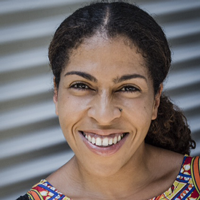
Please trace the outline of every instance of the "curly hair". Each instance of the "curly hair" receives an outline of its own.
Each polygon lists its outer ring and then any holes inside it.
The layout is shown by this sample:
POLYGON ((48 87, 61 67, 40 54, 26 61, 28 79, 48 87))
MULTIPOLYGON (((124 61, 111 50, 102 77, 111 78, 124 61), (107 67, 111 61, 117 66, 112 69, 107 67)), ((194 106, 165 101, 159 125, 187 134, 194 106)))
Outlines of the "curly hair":
POLYGON ((177 106, 172 103, 169 99, 168 97, 163 94, 161 97, 160 101, 160 105, 158 109, 158 114, 157 118, 153 121, 152 122, 145 140, 146 140, 146 142, 152 145, 170 150, 176 152, 184 154, 189 154, 190 152, 190 148, 194 149, 196 147, 196 143, 191 138, 191 132, 188 126, 187 121, 184 115, 177 106))
MULTIPOLYGON (((100 32, 105 34, 110 39, 120 36, 127 38, 136 46, 143 57, 150 76, 153 80, 154 94, 158 92, 160 87, 167 75, 171 64, 171 52, 165 35, 162 29, 150 15, 135 5, 123 2, 104 2, 92 4, 79 9, 63 21, 56 31, 49 47, 49 58, 54 77, 56 87, 58 88, 60 80, 60 75, 62 71, 68 64, 72 50, 78 48, 81 43, 87 38, 89 38, 100 32)), ((187 124, 186 118, 184 117, 183 113, 174 106, 167 97, 163 95, 159 106, 157 119, 152 121, 151 125, 146 137, 145 141, 150 144, 183 154, 190 154, 190 148, 195 148, 195 143, 191 137, 191 132, 187 124)))

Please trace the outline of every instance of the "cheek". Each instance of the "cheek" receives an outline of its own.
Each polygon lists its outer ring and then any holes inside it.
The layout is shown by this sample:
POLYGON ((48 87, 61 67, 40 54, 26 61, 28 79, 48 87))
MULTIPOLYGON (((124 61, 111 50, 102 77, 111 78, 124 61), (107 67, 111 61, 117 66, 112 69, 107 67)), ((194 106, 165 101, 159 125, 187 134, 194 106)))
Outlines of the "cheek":
POLYGON ((124 106, 127 113, 128 113, 129 119, 135 122, 136 124, 141 126, 142 127, 146 125, 149 125, 151 122, 152 117, 152 113, 153 109, 152 110, 153 105, 153 101, 149 100, 150 99, 136 98, 138 99, 127 100, 129 101, 124 101, 123 106, 124 106))
POLYGON ((79 97, 75 97, 70 95, 65 95, 67 94, 60 96, 58 103, 58 114, 61 127, 63 130, 64 133, 64 129, 70 129, 82 119, 84 114, 88 107, 88 102, 89 102, 88 98, 79 97))

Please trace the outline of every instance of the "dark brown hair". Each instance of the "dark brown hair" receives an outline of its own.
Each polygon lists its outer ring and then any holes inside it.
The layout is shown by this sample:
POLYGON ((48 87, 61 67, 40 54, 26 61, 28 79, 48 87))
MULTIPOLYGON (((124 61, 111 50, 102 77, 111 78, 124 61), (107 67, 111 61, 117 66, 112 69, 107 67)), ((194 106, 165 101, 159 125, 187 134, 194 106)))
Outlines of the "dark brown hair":
MULTIPOLYGON (((171 64, 171 53, 165 35, 160 27, 150 15, 136 6, 125 2, 103 2, 101 3, 95 3, 79 9, 63 21, 57 30, 49 47, 49 57, 50 63, 55 79, 55 84, 57 88, 59 85, 61 72, 69 62, 71 51, 79 46, 85 38, 90 38, 98 32, 103 32, 110 39, 120 36, 127 38, 136 46, 143 57, 153 82, 154 91, 155 95, 159 91, 160 85, 163 82, 167 75, 171 64)), ((191 148, 195 148, 195 143, 191 138, 191 132, 188 126, 185 118, 182 112, 173 105, 166 96, 162 95, 158 112, 158 116, 156 120, 152 121, 150 128, 146 137, 146 142, 150 144, 184 154, 189 154, 191 148)))

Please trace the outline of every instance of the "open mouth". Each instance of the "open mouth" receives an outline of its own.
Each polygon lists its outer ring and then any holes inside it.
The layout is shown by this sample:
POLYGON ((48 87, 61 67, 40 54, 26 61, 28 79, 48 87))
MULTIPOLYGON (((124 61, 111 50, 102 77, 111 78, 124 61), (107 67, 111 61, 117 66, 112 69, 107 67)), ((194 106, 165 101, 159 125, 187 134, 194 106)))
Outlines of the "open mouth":
POLYGON ((102 136, 94 134, 88 133, 81 131, 80 132, 85 138, 88 142, 99 147, 109 147, 114 145, 121 141, 128 133, 114 134, 113 134, 106 136, 102 136))

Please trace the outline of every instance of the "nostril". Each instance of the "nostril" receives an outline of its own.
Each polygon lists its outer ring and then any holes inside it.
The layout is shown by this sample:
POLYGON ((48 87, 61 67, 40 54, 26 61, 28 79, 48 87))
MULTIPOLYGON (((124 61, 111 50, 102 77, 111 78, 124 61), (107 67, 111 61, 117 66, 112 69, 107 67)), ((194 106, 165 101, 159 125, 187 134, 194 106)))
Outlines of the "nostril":
POLYGON ((121 113, 123 109, 119 108, 119 110, 121 113))

